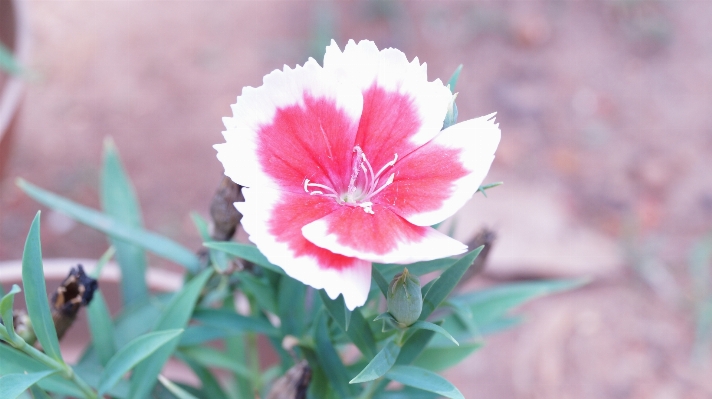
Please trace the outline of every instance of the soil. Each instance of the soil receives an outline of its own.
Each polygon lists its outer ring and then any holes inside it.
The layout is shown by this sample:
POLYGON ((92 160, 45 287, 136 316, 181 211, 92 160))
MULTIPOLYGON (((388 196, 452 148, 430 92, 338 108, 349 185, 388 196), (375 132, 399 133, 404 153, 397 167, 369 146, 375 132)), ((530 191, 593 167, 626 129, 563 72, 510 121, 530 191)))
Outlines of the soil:
MULTIPOLYGON (((700 275, 689 272, 691 253, 712 228, 712 113, 712 41, 709 30, 712 2, 676 2, 649 0, 454 2, 390 2, 373 0, 341 2, 31 2, 29 9, 34 45, 31 77, 7 178, 0 183, 0 260, 20 258, 27 228, 38 209, 43 209, 42 241, 44 257, 99 257, 108 244, 103 236, 31 201, 13 183, 17 176, 91 207, 99 207, 97 189, 103 139, 112 137, 133 180, 147 227, 194 249, 201 243, 188 215, 193 210, 207 217, 210 199, 223 173, 211 145, 221 142, 222 120, 244 86, 259 86, 263 75, 278 67, 303 63, 309 54, 320 60, 325 45, 332 36, 342 47, 348 39, 372 39, 381 47, 396 47, 428 64, 429 78, 446 80, 459 64, 465 65, 457 86, 460 120, 497 112, 503 137, 487 182, 504 181, 504 185, 488 191, 488 199, 478 195, 465 207, 453 231, 464 240, 486 224, 499 235, 482 283, 527 277, 592 276, 594 283, 581 290, 535 301, 520 311, 528 321, 511 331, 488 338, 487 347, 447 374, 470 397, 525 398, 712 398, 709 376, 712 353, 702 340, 695 347, 695 305, 706 295, 700 275)), ((154 267, 176 268, 155 258, 154 267)))

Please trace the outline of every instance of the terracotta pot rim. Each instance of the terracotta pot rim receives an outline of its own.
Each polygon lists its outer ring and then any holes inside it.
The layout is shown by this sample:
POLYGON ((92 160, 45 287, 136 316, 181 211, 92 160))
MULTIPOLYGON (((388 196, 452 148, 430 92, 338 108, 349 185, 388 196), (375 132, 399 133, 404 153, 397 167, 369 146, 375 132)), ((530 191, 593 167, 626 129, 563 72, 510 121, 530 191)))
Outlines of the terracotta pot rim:
MULTIPOLYGON (((0 88, 0 140, 8 129, 16 112, 21 100, 24 86, 23 78, 19 76, 10 76, 2 88, 0 88)), ((29 30, 26 6, 26 0, 11 0, 16 32, 13 55, 20 64, 26 65, 29 54, 29 30)))
MULTIPOLYGON (((45 279, 50 280, 61 280, 66 277, 71 267, 81 264, 88 273, 94 270, 97 262, 95 259, 83 258, 54 258, 50 259, 43 259, 43 264, 45 279)), ((164 292, 169 292, 178 290, 183 284, 183 275, 178 273, 155 268, 149 268, 146 276, 149 286, 152 290, 164 292)), ((21 260, 14 260, 12 261, 0 261, 0 283, 19 282, 22 278, 22 264, 21 260)), ((105 265, 98 282, 106 281, 116 283, 120 282, 121 276, 121 272, 118 266, 115 262, 110 262, 105 265)))

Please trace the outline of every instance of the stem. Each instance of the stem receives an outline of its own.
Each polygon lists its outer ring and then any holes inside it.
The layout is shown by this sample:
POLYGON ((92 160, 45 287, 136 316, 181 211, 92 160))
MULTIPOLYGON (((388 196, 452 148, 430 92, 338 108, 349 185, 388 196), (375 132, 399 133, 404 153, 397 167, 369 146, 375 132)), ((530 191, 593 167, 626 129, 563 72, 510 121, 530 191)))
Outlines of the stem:
MULTIPOLYGON (((13 339, 9 339, 7 342, 13 347, 54 370, 60 371, 65 379, 72 381, 84 394, 86 398, 93 399, 98 399, 97 393, 82 379, 74 371, 69 365, 54 359, 30 345, 17 335, 13 339)), ((7 334, 5 326, 0 326, 4 337, 10 338, 7 334)))
POLYGON ((374 395, 379 389, 380 384, 379 383, 383 378, 384 377, 380 377, 377 379, 369 382, 363 392, 358 397, 358 399, 371 399, 374 395))

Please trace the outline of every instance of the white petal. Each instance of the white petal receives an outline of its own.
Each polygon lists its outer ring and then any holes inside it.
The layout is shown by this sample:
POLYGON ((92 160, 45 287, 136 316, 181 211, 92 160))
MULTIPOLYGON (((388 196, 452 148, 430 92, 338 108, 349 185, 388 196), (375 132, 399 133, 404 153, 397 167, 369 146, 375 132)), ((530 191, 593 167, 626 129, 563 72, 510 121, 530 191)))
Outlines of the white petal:
POLYGON ((366 40, 361 41, 357 44, 351 39, 342 52, 334 41, 327 47, 324 59, 324 69, 333 72, 340 81, 352 82, 364 92, 371 88, 374 84, 388 92, 396 92, 407 95, 411 99, 417 110, 421 124, 420 128, 416 134, 409 138, 411 144, 415 147, 422 145, 429 141, 440 131, 451 96, 449 89, 438 79, 432 82, 428 82, 425 62, 421 65, 417 57, 409 63, 404 53, 397 49, 389 48, 379 51, 373 42, 366 40))
POLYGON ((463 166, 469 173, 452 183, 453 187, 452 194, 446 199, 438 209, 408 215, 404 215, 405 219, 416 225, 423 226, 429 226, 441 222, 456 212, 474 195, 487 174, 494 158, 494 153, 499 143, 501 135, 498 124, 494 121, 494 113, 489 115, 461 122, 451 126, 444 130, 434 139, 425 146, 434 145, 455 149, 461 149, 459 160, 463 166))
POLYGON ((442 258, 460 254, 467 250, 467 246, 429 227, 414 226, 385 208, 378 205, 370 215, 358 208, 345 207, 303 227, 302 232, 307 239, 318 246, 348 257, 354 257, 380 263, 408 263, 442 258))
POLYGON ((226 143, 215 145, 218 159, 223 163, 226 175, 239 184, 249 187, 262 186, 275 188, 281 188, 265 171, 258 156, 258 135, 261 127, 268 125, 273 121, 277 110, 294 105, 304 106, 305 95, 317 98, 325 98, 334 101, 338 109, 343 111, 356 124, 361 116, 363 97, 357 88, 345 81, 340 82, 330 73, 326 71, 312 58, 303 65, 290 70, 286 65, 283 70, 276 70, 264 77, 263 85, 257 88, 245 87, 242 94, 232 106, 233 118, 223 118, 226 129, 223 133, 226 143))

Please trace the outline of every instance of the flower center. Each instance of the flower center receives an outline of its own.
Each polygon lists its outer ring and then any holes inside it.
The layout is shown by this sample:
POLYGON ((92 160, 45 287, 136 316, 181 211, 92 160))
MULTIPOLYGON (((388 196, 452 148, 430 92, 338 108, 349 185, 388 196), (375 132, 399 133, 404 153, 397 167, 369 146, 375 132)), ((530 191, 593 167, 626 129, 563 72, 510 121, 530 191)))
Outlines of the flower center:
POLYGON ((394 159, 386 164, 375 174, 370 163, 360 147, 356 145, 353 150, 355 154, 353 159, 350 180, 346 192, 339 193, 331 187, 321 184, 313 183, 308 179, 304 179, 304 190, 311 195, 320 195, 334 198, 339 205, 356 206, 360 207, 367 213, 374 214, 372 208, 373 204, 370 200, 388 186, 393 183, 395 173, 391 173, 385 182, 379 186, 380 181, 383 176, 385 171, 394 166, 398 158, 397 154, 394 154, 394 159), (361 174, 362 178, 358 179, 361 174))

